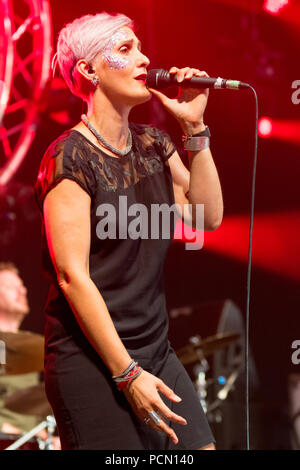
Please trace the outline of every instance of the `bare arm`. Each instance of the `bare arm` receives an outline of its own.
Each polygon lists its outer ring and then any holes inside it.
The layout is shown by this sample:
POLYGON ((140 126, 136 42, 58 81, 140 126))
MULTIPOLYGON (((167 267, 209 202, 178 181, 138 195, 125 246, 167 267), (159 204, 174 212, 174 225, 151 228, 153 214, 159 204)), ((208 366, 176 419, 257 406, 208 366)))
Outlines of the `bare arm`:
POLYGON ((58 282, 83 332, 113 375, 119 375, 128 365, 131 359, 118 334, 113 323, 104 300, 89 274, 90 226, 90 197, 77 183, 65 178, 47 194, 44 203, 44 218, 47 240, 52 260, 56 270, 58 282))
MULTIPOLYGON (((189 151, 188 153, 190 172, 189 195, 189 201, 193 206, 197 204, 204 204, 204 210, 205 230, 214 230, 220 226, 223 216, 223 202, 221 186, 217 170, 209 147, 207 149, 200 151, 189 151)), ((199 128, 193 128, 192 126, 184 125, 183 129, 185 133, 190 135, 204 130, 206 126, 202 123, 199 128)))
POLYGON ((200 152, 188 152, 190 167, 190 171, 186 168, 177 152, 172 155, 168 161, 172 175, 175 202, 181 206, 182 213, 184 204, 191 204, 193 209, 193 220, 192 225, 196 227, 195 216, 195 212, 194 208, 196 204, 204 204, 204 230, 215 230, 220 226, 223 215, 223 203, 222 192, 217 170, 210 151, 211 150, 207 149, 200 152))

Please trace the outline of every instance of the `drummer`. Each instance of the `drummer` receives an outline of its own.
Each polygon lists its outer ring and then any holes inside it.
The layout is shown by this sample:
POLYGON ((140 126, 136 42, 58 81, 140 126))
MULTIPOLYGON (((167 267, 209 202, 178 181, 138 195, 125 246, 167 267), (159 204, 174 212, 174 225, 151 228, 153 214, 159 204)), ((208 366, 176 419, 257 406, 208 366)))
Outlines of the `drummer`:
MULTIPOLYGON (((0 262, 0 332, 17 333, 24 318, 29 312, 29 307, 27 295, 27 290, 19 274, 18 270, 14 264, 10 262, 0 262)), ((41 417, 20 414, 5 408, 4 401, 11 395, 20 390, 40 384, 40 375, 37 371, 31 373, 12 375, 0 375, 0 432, 10 434, 18 434, 29 431, 41 422, 41 417)), ((47 436, 42 432, 38 436, 45 439, 47 436)))

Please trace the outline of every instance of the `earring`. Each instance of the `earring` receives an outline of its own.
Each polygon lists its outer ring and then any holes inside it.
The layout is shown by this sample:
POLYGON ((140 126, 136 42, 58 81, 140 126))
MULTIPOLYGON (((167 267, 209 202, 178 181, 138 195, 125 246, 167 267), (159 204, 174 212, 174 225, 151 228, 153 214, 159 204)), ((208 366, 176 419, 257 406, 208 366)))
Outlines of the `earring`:
POLYGON ((91 81, 94 87, 97 87, 99 83, 99 79, 95 76, 94 76, 91 81))

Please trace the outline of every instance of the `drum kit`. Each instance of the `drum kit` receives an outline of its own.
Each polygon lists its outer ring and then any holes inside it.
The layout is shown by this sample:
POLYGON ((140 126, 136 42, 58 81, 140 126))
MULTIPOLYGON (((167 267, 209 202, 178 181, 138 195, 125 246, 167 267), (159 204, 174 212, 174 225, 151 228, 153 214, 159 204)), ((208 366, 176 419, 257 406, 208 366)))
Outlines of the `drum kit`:
MULTIPOLYGON (((56 429, 56 424, 52 410, 46 396, 45 392, 44 383, 19 390, 6 398, 3 403, 4 408, 23 415, 34 416, 42 420, 40 423, 28 432, 20 435, 16 434, 0 433, 0 450, 53 450, 52 438, 56 429), (38 435, 43 429, 45 433, 46 439, 41 439, 38 435)), ((4 352, 1 353, 2 360, 0 362, 0 377, 4 375, 13 375, 26 374, 34 372, 38 373, 43 371, 44 367, 44 339, 41 335, 25 331, 21 331, 16 333, 4 332, 0 332, 0 344, 5 346, 4 352)))
POLYGON ((217 333, 217 334, 203 338, 198 335, 189 337, 189 343, 175 351, 179 359, 185 367, 193 367, 193 378, 194 385, 203 409, 207 416, 209 422, 219 422, 223 419, 220 411, 222 404, 227 398, 232 389, 234 391, 235 384, 242 370, 243 364, 243 358, 241 354, 235 356, 234 365, 232 361, 229 372, 227 368, 227 376, 222 375, 212 378, 206 378, 210 367, 208 359, 218 353, 223 353, 225 358, 228 349, 239 343, 241 336, 241 332, 235 331, 217 333), (208 392, 211 385, 218 385, 218 390, 216 394, 208 392))

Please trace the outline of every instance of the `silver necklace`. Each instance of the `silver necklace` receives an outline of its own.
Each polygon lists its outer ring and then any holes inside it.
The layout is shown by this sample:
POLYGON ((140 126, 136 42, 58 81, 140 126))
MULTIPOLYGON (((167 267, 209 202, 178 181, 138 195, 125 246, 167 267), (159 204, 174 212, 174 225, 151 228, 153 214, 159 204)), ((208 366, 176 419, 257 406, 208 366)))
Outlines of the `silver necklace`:
POLYGON ((100 143, 105 147, 110 150, 114 153, 120 156, 123 156, 129 153, 132 147, 132 135, 130 129, 128 129, 128 139, 127 146, 123 151, 118 149, 117 149, 107 142, 92 125, 85 114, 81 114, 81 120, 95 136, 100 143))

